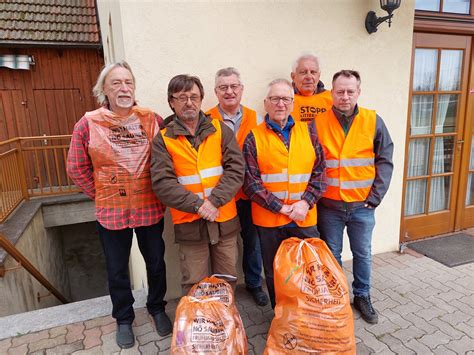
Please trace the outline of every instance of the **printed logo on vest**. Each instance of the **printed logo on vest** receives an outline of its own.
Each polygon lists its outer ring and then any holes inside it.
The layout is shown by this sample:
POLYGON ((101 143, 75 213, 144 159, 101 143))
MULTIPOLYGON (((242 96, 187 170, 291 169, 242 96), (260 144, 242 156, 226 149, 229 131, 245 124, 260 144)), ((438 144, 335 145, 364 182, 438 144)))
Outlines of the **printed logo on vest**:
POLYGON ((308 122, 312 120, 318 115, 327 111, 327 110, 328 109, 324 108, 309 106, 301 106, 300 109, 300 120, 303 122, 308 122))

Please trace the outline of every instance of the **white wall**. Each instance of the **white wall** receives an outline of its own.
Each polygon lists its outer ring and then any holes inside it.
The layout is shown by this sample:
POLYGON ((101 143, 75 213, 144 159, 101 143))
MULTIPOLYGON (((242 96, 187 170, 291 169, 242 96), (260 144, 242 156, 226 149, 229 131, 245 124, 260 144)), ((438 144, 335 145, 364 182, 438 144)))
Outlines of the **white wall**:
MULTIPOLYGON (((398 249, 407 114, 414 11, 414 0, 404 0, 400 9, 396 10, 391 28, 382 23, 377 33, 369 35, 363 26, 367 11, 374 10, 380 16, 385 15, 377 0, 349 0, 237 1, 126 1, 98 0, 101 24, 108 23, 108 15, 112 14, 115 44, 116 60, 125 59, 131 64, 137 78, 137 96, 141 105, 151 107, 164 117, 171 113, 166 101, 166 91, 169 80, 176 74, 187 73, 199 76, 204 84, 206 95, 203 104, 204 110, 214 105, 213 82, 215 72, 222 67, 233 66, 240 70, 245 84, 243 103, 263 113, 263 99, 267 83, 278 77, 289 77, 293 60, 303 51, 312 51, 322 59, 322 80, 329 89, 332 74, 341 69, 357 69, 362 75, 361 106, 375 109, 386 122, 395 144, 395 169, 391 187, 384 201, 376 213, 377 223, 373 240, 373 252, 379 253, 398 249), (120 32, 117 23, 123 25, 120 32)), ((107 38, 108 26, 102 26, 103 38, 107 38)), ((343 257, 347 258, 351 255, 345 250, 343 257)))

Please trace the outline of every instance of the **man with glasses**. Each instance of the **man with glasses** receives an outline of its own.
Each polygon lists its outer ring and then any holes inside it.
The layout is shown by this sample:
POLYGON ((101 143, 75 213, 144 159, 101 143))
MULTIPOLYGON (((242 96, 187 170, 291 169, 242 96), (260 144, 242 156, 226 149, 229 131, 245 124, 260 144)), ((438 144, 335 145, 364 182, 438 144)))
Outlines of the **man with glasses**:
POLYGON ((295 94, 294 101, 294 108, 292 115, 295 120, 309 123, 320 114, 331 109, 332 105, 332 99, 330 91, 324 89, 324 85, 320 79, 321 72, 319 58, 311 54, 304 54, 296 59, 292 68, 291 77, 295 94))
MULTIPOLYGON (((242 149, 244 140, 250 131, 252 129, 262 122, 261 117, 253 110, 241 105, 241 100, 244 87, 241 81, 240 74, 236 68, 229 67, 218 70, 215 77, 215 93, 218 99, 218 104, 206 113, 213 119, 217 119, 222 121, 233 130, 240 148, 242 149)), ((257 305, 264 306, 268 303, 268 297, 262 289, 262 279, 261 275, 262 269, 262 263, 260 246, 256 229, 252 222, 251 215, 251 206, 250 202, 241 189, 235 197, 236 201, 238 214, 242 228, 241 235, 243 242, 243 254, 242 263, 246 286, 247 291, 249 291, 257 305)))
POLYGON ((317 136, 314 122, 309 125, 301 122, 295 122, 290 114, 293 108, 294 93, 291 83, 285 79, 276 79, 269 84, 264 106, 267 113, 264 122, 252 130, 245 140, 243 151, 246 164, 244 191, 252 202, 252 218, 259 234, 266 280, 272 306, 275 307, 275 296, 273 272, 273 260, 282 241, 290 237, 309 238, 320 236, 317 229, 316 203, 326 189, 324 155, 317 136))
POLYGON ((388 189, 391 179, 393 168, 392 158, 393 152, 393 143, 383 120, 373 111, 358 106, 357 101, 361 91, 359 72, 351 70, 342 70, 333 75, 332 92, 334 105, 331 110, 316 118, 316 125, 326 157, 328 182, 328 187, 318 204, 319 228, 322 238, 327 244, 338 262, 342 265, 341 256, 343 245, 343 232, 346 226, 353 258, 353 272, 354 280, 352 284, 355 308, 360 311, 362 318, 369 323, 378 323, 378 316, 371 303, 370 294, 371 260, 371 246, 372 232, 375 225, 374 210, 380 203, 388 189))
POLYGON ((198 77, 186 75, 176 75, 168 84, 168 102, 174 114, 166 119, 165 128, 153 139, 151 170, 153 189, 161 202, 170 207, 176 242, 179 247, 183 294, 187 293, 193 285, 211 274, 222 274, 229 275, 232 286, 236 286, 237 238, 241 230, 234 197, 243 183, 244 165, 242 154, 232 131, 223 122, 209 118, 200 110, 204 92, 203 87, 198 77), (209 261, 211 268, 209 272, 209 261))

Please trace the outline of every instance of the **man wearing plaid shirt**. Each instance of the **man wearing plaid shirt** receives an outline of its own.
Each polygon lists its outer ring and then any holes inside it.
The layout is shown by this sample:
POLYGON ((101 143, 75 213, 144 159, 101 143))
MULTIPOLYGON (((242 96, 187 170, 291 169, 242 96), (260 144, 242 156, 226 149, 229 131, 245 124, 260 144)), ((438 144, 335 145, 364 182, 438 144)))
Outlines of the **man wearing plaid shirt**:
POLYGON ((127 62, 119 62, 104 67, 99 76, 93 92, 102 108, 86 113, 75 125, 68 154, 67 169, 69 175, 78 187, 95 202, 98 232, 106 260, 109 289, 113 306, 112 315, 117 321, 116 343, 122 348, 131 348, 135 342, 132 325, 135 316, 133 309, 134 300, 131 289, 128 265, 134 230, 137 237, 138 245, 146 264, 149 291, 146 308, 155 320, 157 331, 162 337, 172 332, 171 322, 165 312, 166 272, 164 257, 165 246, 162 236, 164 224, 163 217, 165 208, 152 191, 150 175, 150 158, 151 142, 158 131, 162 118, 149 109, 135 106, 135 78, 127 62))
POLYGON ((259 235, 266 281, 272 307, 275 308, 275 296, 273 270, 273 260, 282 241, 290 237, 306 238, 320 237, 316 225, 316 203, 326 189, 325 162, 323 151, 318 139, 314 122, 310 124, 295 121, 290 114, 293 109, 294 94, 291 83, 284 79, 276 79, 269 84, 264 104, 266 112, 265 121, 251 131, 244 142, 243 153, 246 163, 244 191, 252 202, 252 218, 259 235))

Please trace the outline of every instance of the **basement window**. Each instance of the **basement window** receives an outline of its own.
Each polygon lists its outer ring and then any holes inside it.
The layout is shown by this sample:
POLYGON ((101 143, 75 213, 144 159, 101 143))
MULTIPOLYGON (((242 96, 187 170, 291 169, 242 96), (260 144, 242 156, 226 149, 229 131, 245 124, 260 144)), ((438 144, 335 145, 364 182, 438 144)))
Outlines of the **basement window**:
POLYGON ((35 65, 34 57, 29 55, 12 55, 8 54, 6 55, 0 55, 0 67, 5 67, 16 70, 30 70, 30 66, 35 65))

